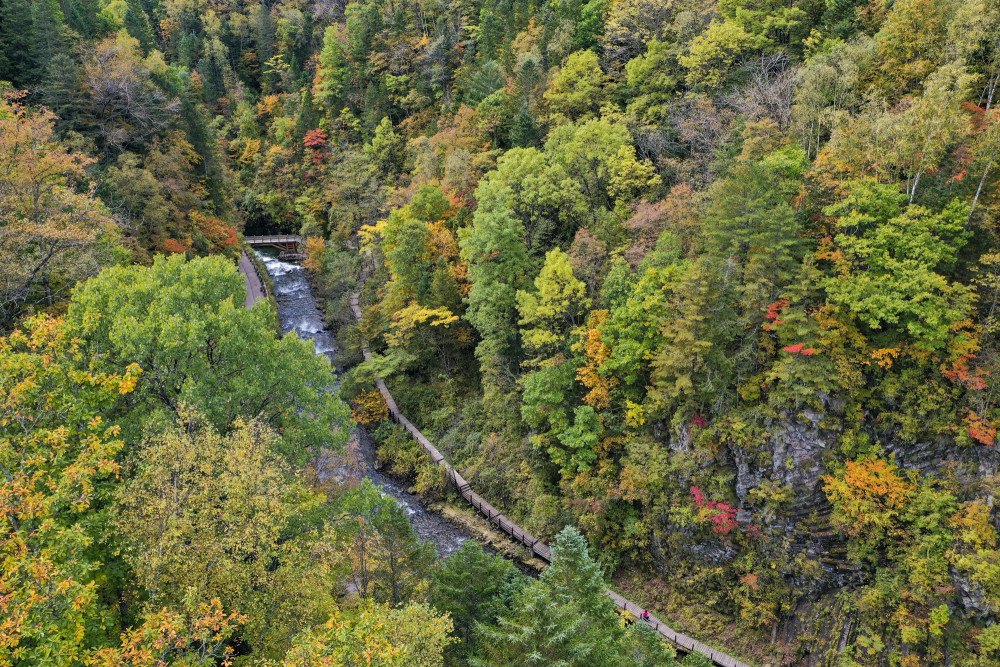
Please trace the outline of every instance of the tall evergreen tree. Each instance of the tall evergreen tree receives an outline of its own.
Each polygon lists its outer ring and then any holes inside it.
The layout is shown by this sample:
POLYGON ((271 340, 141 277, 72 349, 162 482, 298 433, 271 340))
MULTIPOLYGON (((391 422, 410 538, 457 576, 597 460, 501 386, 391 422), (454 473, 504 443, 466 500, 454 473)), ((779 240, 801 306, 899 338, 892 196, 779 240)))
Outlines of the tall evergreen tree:
MULTIPOLYGON (((496 625, 480 625, 479 653, 469 663, 477 667, 526 667, 538 665, 565 667, 617 667, 634 662, 637 644, 622 625, 610 599, 598 564, 590 557, 585 539, 574 527, 566 527, 559 533, 553 546, 553 563, 538 580, 523 590, 508 613, 503 614, 496 625)), ((658 655, 647 655, 642 664, 667 666, 673 663, 669 654, 665 652, 658 655)))
POLYGON ((37 69, 36 53, 37 49, 31 0, 5 0, 0 6, 0 80, 7 80, 17 88, 27 88, 36 81, 37 69))

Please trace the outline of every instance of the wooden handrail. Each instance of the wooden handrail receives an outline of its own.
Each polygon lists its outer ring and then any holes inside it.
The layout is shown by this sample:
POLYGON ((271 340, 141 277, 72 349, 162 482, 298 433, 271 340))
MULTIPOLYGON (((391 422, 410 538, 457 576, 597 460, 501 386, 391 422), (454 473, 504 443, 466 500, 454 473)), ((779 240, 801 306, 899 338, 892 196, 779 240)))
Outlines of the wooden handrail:
MULTIPOLYGON (((531 553, 551 564, 552 558, 550 547, 525 531, 473 491, 469 483, 459 486, 460 495, 489 520, 529 549, 531 553), (515 530, 521 534, 515 537, 515 530)), ((699 651, 721 667, 750 667, 749 665, 672 629, 651 613, 646 623, 666 639, 686 652, 699 651)), ((394 399, 381 378, 375 377, 375 385, 385 400, 393 420, 402 425, 431 457, 434 462, 448 471, 448 477, 454 484, 457 474, 449 463, 422 433, 400 412, 394 399)), ((617 607, 629 612, 635 619, 640 620, 644 609, 610 589, 606 592, 617 607)), ((355 319, 360 322, 363 316, 360 306, 360 292, 354 292, 349 299, 350 308, 355 319)), ((362 354, 367 361, 372 357, 367 342, 362 341, 362 354)), ((367 277, 367 270, 361 275, 361 284, 367 277)))

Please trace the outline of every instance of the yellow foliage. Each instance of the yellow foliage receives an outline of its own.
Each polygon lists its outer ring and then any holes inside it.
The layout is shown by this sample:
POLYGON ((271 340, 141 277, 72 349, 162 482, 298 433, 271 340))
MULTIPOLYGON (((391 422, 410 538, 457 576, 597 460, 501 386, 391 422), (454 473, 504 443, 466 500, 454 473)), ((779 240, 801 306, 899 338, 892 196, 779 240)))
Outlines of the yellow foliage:
POLYGON ((358 230, 361 252, 370 252, 379 248, 381 240, 384 236, 384 231, 388 222, 387 220, 380 220, 374 225, 364 225, 358 230))
POLYGON ((583 398, 584 402, 598 410, 610 407, 610 389, 619 382, 615 377, 600 375, 600 369, 610 356, 611 348, 601 340, 600 327, 608 318, 611 314, 606 310, 597 310, 590 314, 582 343, 586 361, 585 365, 577 370, 577 379, 590 390, 583 398))
POLYGON ((858 536, 871 529, 888 529, 900 514, 916 488, 915 484, 902 476, 897 466, 877 457, 868 457, 857 461, 848 461, 842 475, 824 477, 824 490, 835 509, 835 520, 849 535, 858 536))
POLYGON ((893 364, 894 360, 898 358, 900 353, 900 348, 883 348, 872 351, 871 356, 882 369, 889 369, 893 364))
POLYGON ((304 268, 311 272, 318 273, 322 271, 325 263, 325 240, 321 237, 308 237, 305 242, 306 258, 303 263, 304 268))
POLYGON ((364 390, 351 403, 351 409, 352 419, 366 428, 371 428, 377 426, 387 419, 389 415, 388 406, 380 392, 376 390, 364 390))
POLYGON ((411 303, 392 315, 392 333, 386 334, 386 339, 389 345, 396 347, 405 347, 411 340, 419 326, 423 324, 433 327, 441 326, 446 327, 458 321, 458 316, 454 315, 449 309, 441 307, 432 309, 423 307, 415 302, 411 303))
POLYGON ((261 146, 261 139, 257 138, 255 139, 245 139, 243 143, 243 150, 237 159, 242 165, 251 165, 256 155, 260 152, 261 146))
POLYGON ((280 101, 279 95, 271 94, 263 97, 257 104, 257 113, 262 116, 267 115, 273 115, 278 108, 280 101))

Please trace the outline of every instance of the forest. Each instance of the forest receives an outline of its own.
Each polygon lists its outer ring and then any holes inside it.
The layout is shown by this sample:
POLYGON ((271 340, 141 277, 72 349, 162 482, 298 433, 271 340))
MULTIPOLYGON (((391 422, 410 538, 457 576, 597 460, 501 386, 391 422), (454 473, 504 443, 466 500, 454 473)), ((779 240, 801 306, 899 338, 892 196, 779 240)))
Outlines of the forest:
POLYGON ((618 616, 603 591, 610 585, 678 629, 755 667, 991 667, 1000 664, 1000 328, 1000 0, 0 0, 0 667, 253 665, 258 667, 711 665, 703 655, 679 655, 643 625, 618 616), (459 506, 441 471, 389 416, 374 379, 383 379, 401 409, 488 501, 553 547, 554 562, 539 575, 470 539, 446 559, 415 534, 405 510, 366 479, 322 473, 327 456, 349 468, 360 428, 377 442, 380 462, 431 504, 459 506), (341 350, 331 362, 293 334, 280 336, 271 302, 244 308, 245 282, 235 267, 248 235, 295 234, 304 238, 304 266, 341 350), (355 322, 348 301, 359 291, 363 317, 355 322))

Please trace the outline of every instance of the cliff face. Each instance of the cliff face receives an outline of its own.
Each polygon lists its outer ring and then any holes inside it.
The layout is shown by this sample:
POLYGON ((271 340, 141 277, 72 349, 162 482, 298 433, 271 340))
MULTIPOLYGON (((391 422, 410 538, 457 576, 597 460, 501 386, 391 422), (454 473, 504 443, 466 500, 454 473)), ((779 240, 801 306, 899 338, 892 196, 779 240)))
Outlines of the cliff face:
MULTIPOLYGON (((787 562, 809 562, 817 566, 805 569, 795 567, 785 576, 794 598, 793 607, 772 630, 771 639, 784 647, 785 655, 774 664, 824 667, 862 634, 856 598, 851 593, 873 583, 874 573, 848 558, 847 539, 836 530, 831 521, 833 509, 823 488, 841 438, 836 416, 840 407, 830 398, 824 401, 827 413, 807 409, 774 422, 766 446, 756 452, 730 446, 724 453, 738 507, 737 519, 743 527, 756 523, 769 538, 771 553, 784 553, 787 562), (786 488, 788 501, 778 509, 762 510, 753 492, 764 485, 786 488)), ((880 444, 887 459, 894 460, 903 472, 941 479, 966 492, 963 500, 985 497, 988 506, 993 497, 982 484, 1000 474, 1000 448, 985 445, 961 446, 948 439, 909 442, 877 432, 873 423, 869 431, 872 441, 880 444)), ((662 539, 656 556, 665 575, 682 567, 704 571, 736 561, 742 552, 729 540, 663 519, 672 548, 667 548, 662 539)), ((987 622, 994 614, 982 586, 952 567, 950 571, 951 585, 947 606, 952 617, 974 622, 987 622)), ((687 427, 666 443, 674 453, 683 454, 692 451, 692 435, 687 427)), ((991 516, 995 528, 1000 531, 1000 516, 994 511, 991 516)))

